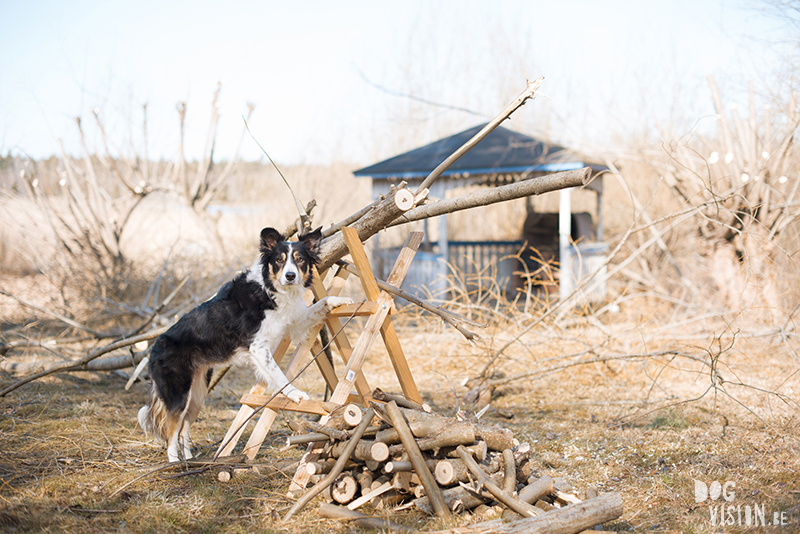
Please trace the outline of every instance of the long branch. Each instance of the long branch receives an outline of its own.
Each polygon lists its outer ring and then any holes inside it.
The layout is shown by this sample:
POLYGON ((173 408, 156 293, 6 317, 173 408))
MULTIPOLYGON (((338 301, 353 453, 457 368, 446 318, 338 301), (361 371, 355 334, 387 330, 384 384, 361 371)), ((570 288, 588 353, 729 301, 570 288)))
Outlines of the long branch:
POLYGON ((96 331, 84 325, 57 313, 47 309, 25 300, 12 294, 0 289, 0 294, 15 300, 22 305, 51 316, 70 326, 84 331, 96 337, 100 338, 109 337, 108 335, 96 331))
POLYGON ((437 216, 473 208, 535 195, 539 195, 558 190, 586 185, 591 177, 591 167, 585 167, 580 169, 560 172, 551 174, 485 190, 478 191, 453 198, 439 201, 413 208, 403 214, 386 227, 391 227, 437 216))
POLYGON ((64 362, 58 365, 31 375, 20 380, 11 385, 0 392, 0 398, 11 392, 28 383, 48 375, 63 371, 83 370, 85 365, 101 356, 117 349, 132 345, 141 341, 151 340, 167 330, 170 326, 165 326, 136 336, 120 339, 100 348, 93 350, 86 356, 80 360, 64 362))
POLYGON ((422 183, 417 190, 415 195, 430 187, 442 173, 475 146, 528 100, 535 98, 535 90, 539 88, 544 81, 544 77, 541 77, 532 82, 528 81, 526 89, 511 103, 474 136, 433 170, 422 183))
MULTIPOLYGON (((432 185, 439 176, 457 160, 466 153, 529 99, 533 98, 535 90, 540 86, 545 78, 541 78, 527 84, 526 90, 501 112, 475 136, 452 154, 427 176, 421 185, 415 197, 415 202, 421 202, 423 197, 419 193, 432 185)), ((350 225, 357 231, 362 242, 379 232, 401 215, 404 211, 396 205, 393 198, 385 198, 371 205, 372 209, 368 210, 350 225)), ((328 268, 347 253, 347 246, 340 232, 325 240, 323 244, 318 267, 320 271, 328 268)))

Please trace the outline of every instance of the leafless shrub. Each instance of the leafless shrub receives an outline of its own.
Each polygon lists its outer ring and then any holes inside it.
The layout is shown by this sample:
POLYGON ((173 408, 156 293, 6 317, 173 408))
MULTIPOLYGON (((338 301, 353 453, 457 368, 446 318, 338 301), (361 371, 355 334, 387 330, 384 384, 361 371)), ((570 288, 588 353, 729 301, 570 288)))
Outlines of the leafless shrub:
POLYGON ((715 136, 699 134, 696 130, 681 138, 672 137, 664 142, 666 160, 651 159, 651 163, 660 173, 668 189, 681 203, 680 211, 691 211, 694 216, 692 224, 696 234, 680 234, 694 251, 688 255, 701 261, 677 266, 674 253, 669 261, 684 280, 691 279, 695 290, 712 291, 716 301, 731 309, 762 316, 777 314, 787 319, 794 310, 798 298, 797 271, 794 255, 798 249, 797 233, 798 215, 798 155, 793 144, 800 119, 796 97, 792 96, 785 109, 774 112, 768 105, 758 112, 751 85, 749 115, 743 118, 733 109, 727 112, 715 83, 710 77, 709 82, 717 114, 717 131, 715 136), (698 272, 696 263, 706 265, 706 273, 698 272))
MULTIPOLYGON (((20 180, 10 186, 3 204, 14 212, 13 223, 4 225, 4 232, 15 233, 35 242, 18 247, 23 255, 27 255, 37 270, 43 273, 60 288, 65 298, 69 288, 76 289, 84 297, 121 299, 139 276, 146 278, 152 273, 136 273, 137 262, 125 251, 123 244, 139 208, 155 193, 175 198, 194 212, 196 222, 211 236, 222 251, 226 251, 226 243, 218 234, 215 221, 205 210, 235 171, 238 160, 237 155, 221 169, 216 169, 213 157, 219 114, 217 108, 218 88, 213 98, 211 122, 202 160, 195 164, 188 164, 184 156, 184 125, 186 114, 186 103, 179 104, 180 136, 176 158, 172 161, 151 161, 147 152, 147 105, 143 107, 141 151, 134 150, 132 142, 129 151, 113 150, 113 140, 107 135, 99 112, 94 112, 94 126, 98 132, 101 146, 97 148, 89 146, 83 120, 75 118, 83 156, 76 158, 63 151, 55 166, 49 161, 44 165, 29 159, 13 159, 5 165, 15 167, 20 180)), ((3 256, 11 256, 13 252, 5 248, 3 256)))

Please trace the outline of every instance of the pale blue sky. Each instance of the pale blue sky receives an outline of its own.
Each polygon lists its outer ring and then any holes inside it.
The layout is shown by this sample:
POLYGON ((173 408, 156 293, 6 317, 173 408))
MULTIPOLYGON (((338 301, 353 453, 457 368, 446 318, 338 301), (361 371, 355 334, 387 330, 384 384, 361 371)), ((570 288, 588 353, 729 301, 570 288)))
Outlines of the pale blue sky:
MULTIPOLYGON (((443 135, 473 126, 499 110, 524 88, 525 78, 547 77, 543 90, 552 100, 540 98, 515 114, 513 127, 580 144, 604 144, 672 122, 683 128, 712 111, 705 76, 715 75, 727 96, 739 96, 749 80, 780 68, 780 57, 762 44, 775 41, 785 31, 778 22, 758 14, 760 3, 728 1, 554 1, 252 2, 165 2, 143 1, 15 2, 0 0, 0 154, 27 154, 37 158, 59 152, 59 138, 71 153, 80 149, 73 117, 82 116, 91 145, 99 144, 91 110, 97 109, 118 150, 141 149, 142 103, 148 103, 148 151, 152 157, 174 157, 178 143, 176 102, 188 101, 186 156, 197 158, 203 149, 212 95, 218 81, 222 82, 217 157, 229 158, 239 137, 247 101, 257 105, 250 127, 277 162, 327 163, 335 158, 365 164, 443 135), (479 115, 419 104, 376 88, 374 83, 394 91, 473 110, 479 115)), ((259 159, 259 150, 246 138, 241 152, 246 159, 259 159)))

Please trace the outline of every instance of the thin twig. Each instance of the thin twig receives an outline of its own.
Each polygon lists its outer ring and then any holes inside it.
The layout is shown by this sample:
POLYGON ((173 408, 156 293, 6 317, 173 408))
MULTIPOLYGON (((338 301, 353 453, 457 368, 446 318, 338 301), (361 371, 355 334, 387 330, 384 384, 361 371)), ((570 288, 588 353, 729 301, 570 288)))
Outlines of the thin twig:
POLYGON ((70 326, 87 332, 98 338, 102 338, 111 337, 107 334, 101 333, 71 319, 55 312, 42 307, 0 289, 0 294, 6 296, 15 300, 22 305, 51 316, 70 326))
POLYGON ((295 202, 297 211, 299 216, 303 222, 304 226, 306 225, 308 219, 308 215, 303 207, 303 205, 298 197, 279 168, 266 151, 257 140, 250 130, 246 119, 242 117, 246 128, 252 139, 267 157, 270 162, 277 171, 292 195, 295 202))

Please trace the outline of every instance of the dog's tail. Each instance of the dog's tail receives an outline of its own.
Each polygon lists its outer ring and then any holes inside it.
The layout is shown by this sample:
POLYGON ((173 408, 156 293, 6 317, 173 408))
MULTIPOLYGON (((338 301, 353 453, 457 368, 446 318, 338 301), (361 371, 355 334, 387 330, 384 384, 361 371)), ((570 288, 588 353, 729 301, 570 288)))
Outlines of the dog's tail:
POLYGON ((160 441, 167 442, 168 438, 167 426, 171 426, 170 423, 173 418, 169 414, 163 401, 158 395, 154 387, 151 390, 150 399, 147 405, 143 406, 138 413, 138 420, 139 424, 147 436, 151 435, 160 441))

